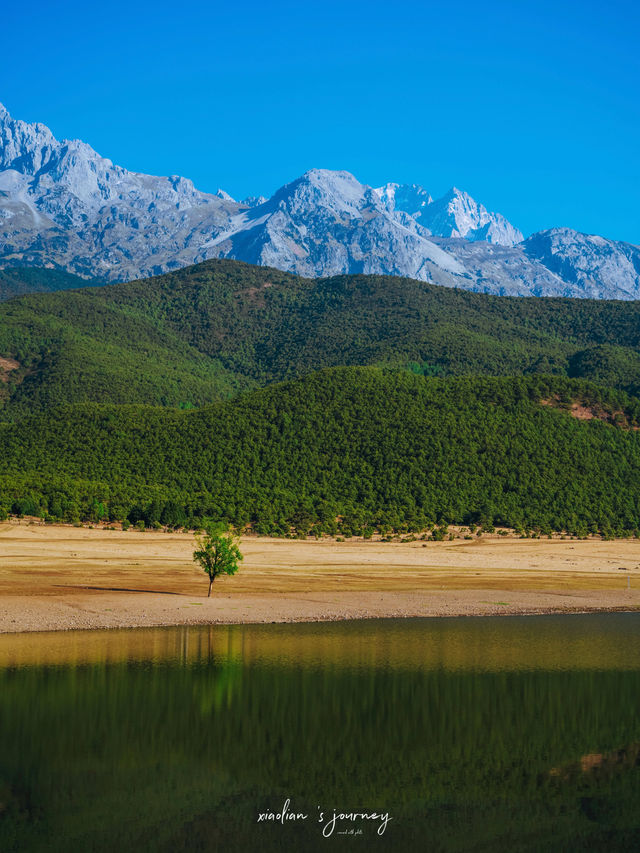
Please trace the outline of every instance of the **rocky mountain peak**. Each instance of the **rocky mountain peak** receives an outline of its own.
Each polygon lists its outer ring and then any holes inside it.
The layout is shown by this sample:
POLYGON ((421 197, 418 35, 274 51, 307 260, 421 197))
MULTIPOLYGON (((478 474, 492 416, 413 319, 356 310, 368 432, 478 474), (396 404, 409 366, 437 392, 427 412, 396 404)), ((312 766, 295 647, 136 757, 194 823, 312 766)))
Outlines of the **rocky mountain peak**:
POLYGON ((57 140, 45 125, 16 120, 0 105, 0 268, 21 265, 52 267, 112 282, 144 277, 216 257, 228 257, 312 276, 352 273, 399 275, 449 286, 500 294, 586 296, 629 299, 640 297, 640 248, 565 229, 551 229, 522 241, 522 234, 499 213, 493 213, 456 186, 436 200, 419 184, 388 183, 376 188, 361 183, 350 172, 315 168, 277 190, 271 198, 250 197, 239 203, 221 189, 214 194, 198 191, 190 180, 176 175, 164 177, 134 173, 116 165, 79 140, 57 140))
POLYGON ((263 204, 268 200, 266 196, 261 195, 257 196, 249 196, 242 200, 241 204, 246 207, 251 208, 257 207, 263 204))
POLYGON ((388 183, 375 189, 375 192, 388 210, 392 211, 396 210, 405 212, 418 219, 425 207, 432 203, 433 199, 429 192, 419 185, 411 184, 388 183))
POLYGON ((467 193, 454 186, 441 198, 434 201, 421 212, 419 222, 433 234, 444 237, 463 238, 472 241, 482 241, 511 247, 522 241, 523 237, 522 233, 498 213, 491 213, 483 205, 478 203, 467 193))
POLYGON ((609 298, 637 299, 640 294, 640 247, 625 242, 610 240, 600 236, 585 234, 566 227, 557 227, 532 234, 523 244, 523 250, 530 257, 534 257, 561 278, 579 288, 581 295, 591 298, 602 298, 602 281, 610 282, 609 298))
POLYGON ((374 190, 388 211, 405 211, 431 234, 438 237, 463 238, 473 241, 483 241, 510 246, 520 242, 523 238, 523 234, 499 214, 490 212, 482 205, 478 203, 467 193, 453 186, 442 198, 434 200, 428 191, 419 185, 388 183, 374 190))

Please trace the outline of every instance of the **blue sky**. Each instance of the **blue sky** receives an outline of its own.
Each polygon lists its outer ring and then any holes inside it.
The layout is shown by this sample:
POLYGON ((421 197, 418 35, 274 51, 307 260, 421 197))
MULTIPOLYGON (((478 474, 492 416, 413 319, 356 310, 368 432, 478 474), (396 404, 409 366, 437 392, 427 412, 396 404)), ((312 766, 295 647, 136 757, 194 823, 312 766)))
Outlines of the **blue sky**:
POLYGON ((640 10, 637 2, 518 2, 405 2, 309 2, 219 3, 114 1, 107 4, 37 0, 29 5, 9 4, 4 7, 0 99, 15 117, 47 123, 58 137, 81 137, 108 158, 132 170, 188 176, 201 190, 225 189, 235 197, 272 192, 310 167, 344 168, 373 186, 388 181, 420 183, 437 197, 454 184, 506 216, 526 233, 559 224, 640 244, 640 10))

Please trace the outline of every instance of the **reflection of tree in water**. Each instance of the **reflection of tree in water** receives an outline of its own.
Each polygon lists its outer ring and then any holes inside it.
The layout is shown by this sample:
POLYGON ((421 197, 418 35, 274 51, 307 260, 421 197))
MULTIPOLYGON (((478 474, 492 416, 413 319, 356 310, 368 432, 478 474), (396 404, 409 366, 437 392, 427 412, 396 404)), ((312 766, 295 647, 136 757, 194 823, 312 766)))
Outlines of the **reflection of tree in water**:
POLYGON ((210 678, 199 680, 193 685, 193 694, 203 716, 226 709, 231 709, 233 704, 235 694, 237 693, 242 679, 243 667, 240 661, 228 660, 215 670, 215 674, 211 674, 210 678))

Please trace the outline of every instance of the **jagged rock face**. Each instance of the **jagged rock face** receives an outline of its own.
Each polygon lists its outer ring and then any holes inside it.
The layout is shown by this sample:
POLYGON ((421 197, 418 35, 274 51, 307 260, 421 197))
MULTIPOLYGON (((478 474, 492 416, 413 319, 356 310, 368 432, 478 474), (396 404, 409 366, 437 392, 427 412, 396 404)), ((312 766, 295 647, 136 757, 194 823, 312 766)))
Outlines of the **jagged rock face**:
POLYGON ((82 141, 57 140, 44 125, 15 121, 0 105, 0 268, 19 266, 47 266, 109 281, 124 281, 164 272, 215 257, 228 257, 311 276, 356 273, 392 274, 483 292, 519 295, 552 295, 633 298, 640 296, 639 250, 632 246, 561 229, 534 235, 521 244, 522 234, 499 214, 492 213, 456 188, 437 201, 419 185, 387 184, 376 189, 359 183, 349 172, 314 169, 278 190, 269 200, 259 196, 236 202, 223 189, 212 195, 196 190, 191 181, 177 176, 157 177, 127 171, 102 157, 82 141))
POLYGON ((430 241, 425 231, 408 214, 388 212, 375 190, 359 183, 350 173, 315 169, 280 189, 270 200, 235 218, 230 230, 217 236, 206 248, 218 250, 218 255, 289 270, 305 276, 329 275, 354 272, 407 275, 429 280, 441 272, 463 275, 465 270, 453 257, 430 241))
POLYGON ((179 176, 157 177, 129 172, 97 154, 89 145, 77 140, 56 140, 46 126, 13 120, 3 108, 0 112, 0 256, 4 267, 24 263, 60 267, 76 273, 114 280, 125 280, 193 263, 194 253, 186 247, 206 240, 213 230, 219 230, 240 207, 225 193, 211 195, 197 191, 192 182, 179 176))
POLYGON ((433 199, 426 189, 418 185, 410 185, 394 183, 388 183, 374 190, 388 211, 397 210, 406 212, 414 218, 419 217, 426 206, 433 203, 433 199))
POLYGON ((430 194, 423 188, 417 185, 403 185, 390 183, 378 188, 376 192, 389 211, 404 211, 408 213, 433 236, 457 238, 462 237, 471 241, 483 241, 508 246, 513 246, 522 241, 524 235, 500 214, 490 212, 482 205, 477 203, 466 193, 453 187, 443 198, 434 201, 430 194))
POLYGON ((258 196, 248 196, 240 203, 244 206, 250 208, 258 206, 266 202, 267 198, 262 195, 258 196))
POLYGON ((523 249, 528 256, 539 261, 565 281, 570 283, 580 290, 580 295, 589 298, 637 299, 640 295, 640 247, 628 243, 610 240, 597 236, 583 234, 568 228, 554 228, 534 234, 524 242, 523 249), (602 292, 606 283, 606 293, 602 292))
POLYGON ((488 242, 506 246, 513 246, 523 241, 523 234, 506 220, 501 214, 491 213, 482 205, 473 200, 468 194, 454 187, 444 196, 423 209, 420 214, 420 223, 435 235, 443 237, 462 237, 468 240, 488 242))

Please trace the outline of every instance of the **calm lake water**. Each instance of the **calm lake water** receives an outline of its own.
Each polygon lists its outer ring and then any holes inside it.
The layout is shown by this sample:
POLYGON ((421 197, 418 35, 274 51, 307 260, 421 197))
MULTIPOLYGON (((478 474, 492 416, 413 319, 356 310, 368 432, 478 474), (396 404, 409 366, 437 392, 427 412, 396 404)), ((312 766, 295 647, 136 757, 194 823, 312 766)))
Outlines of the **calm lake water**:
POLYGON ((399 851, 640 851, 640 613, 585 616, 381 621, 331 624, 247 626, 0 636, 0 851, 120 852, 382 850, 399 851), (285 820, 267 817, 281 814, 288 800, 285 820))

